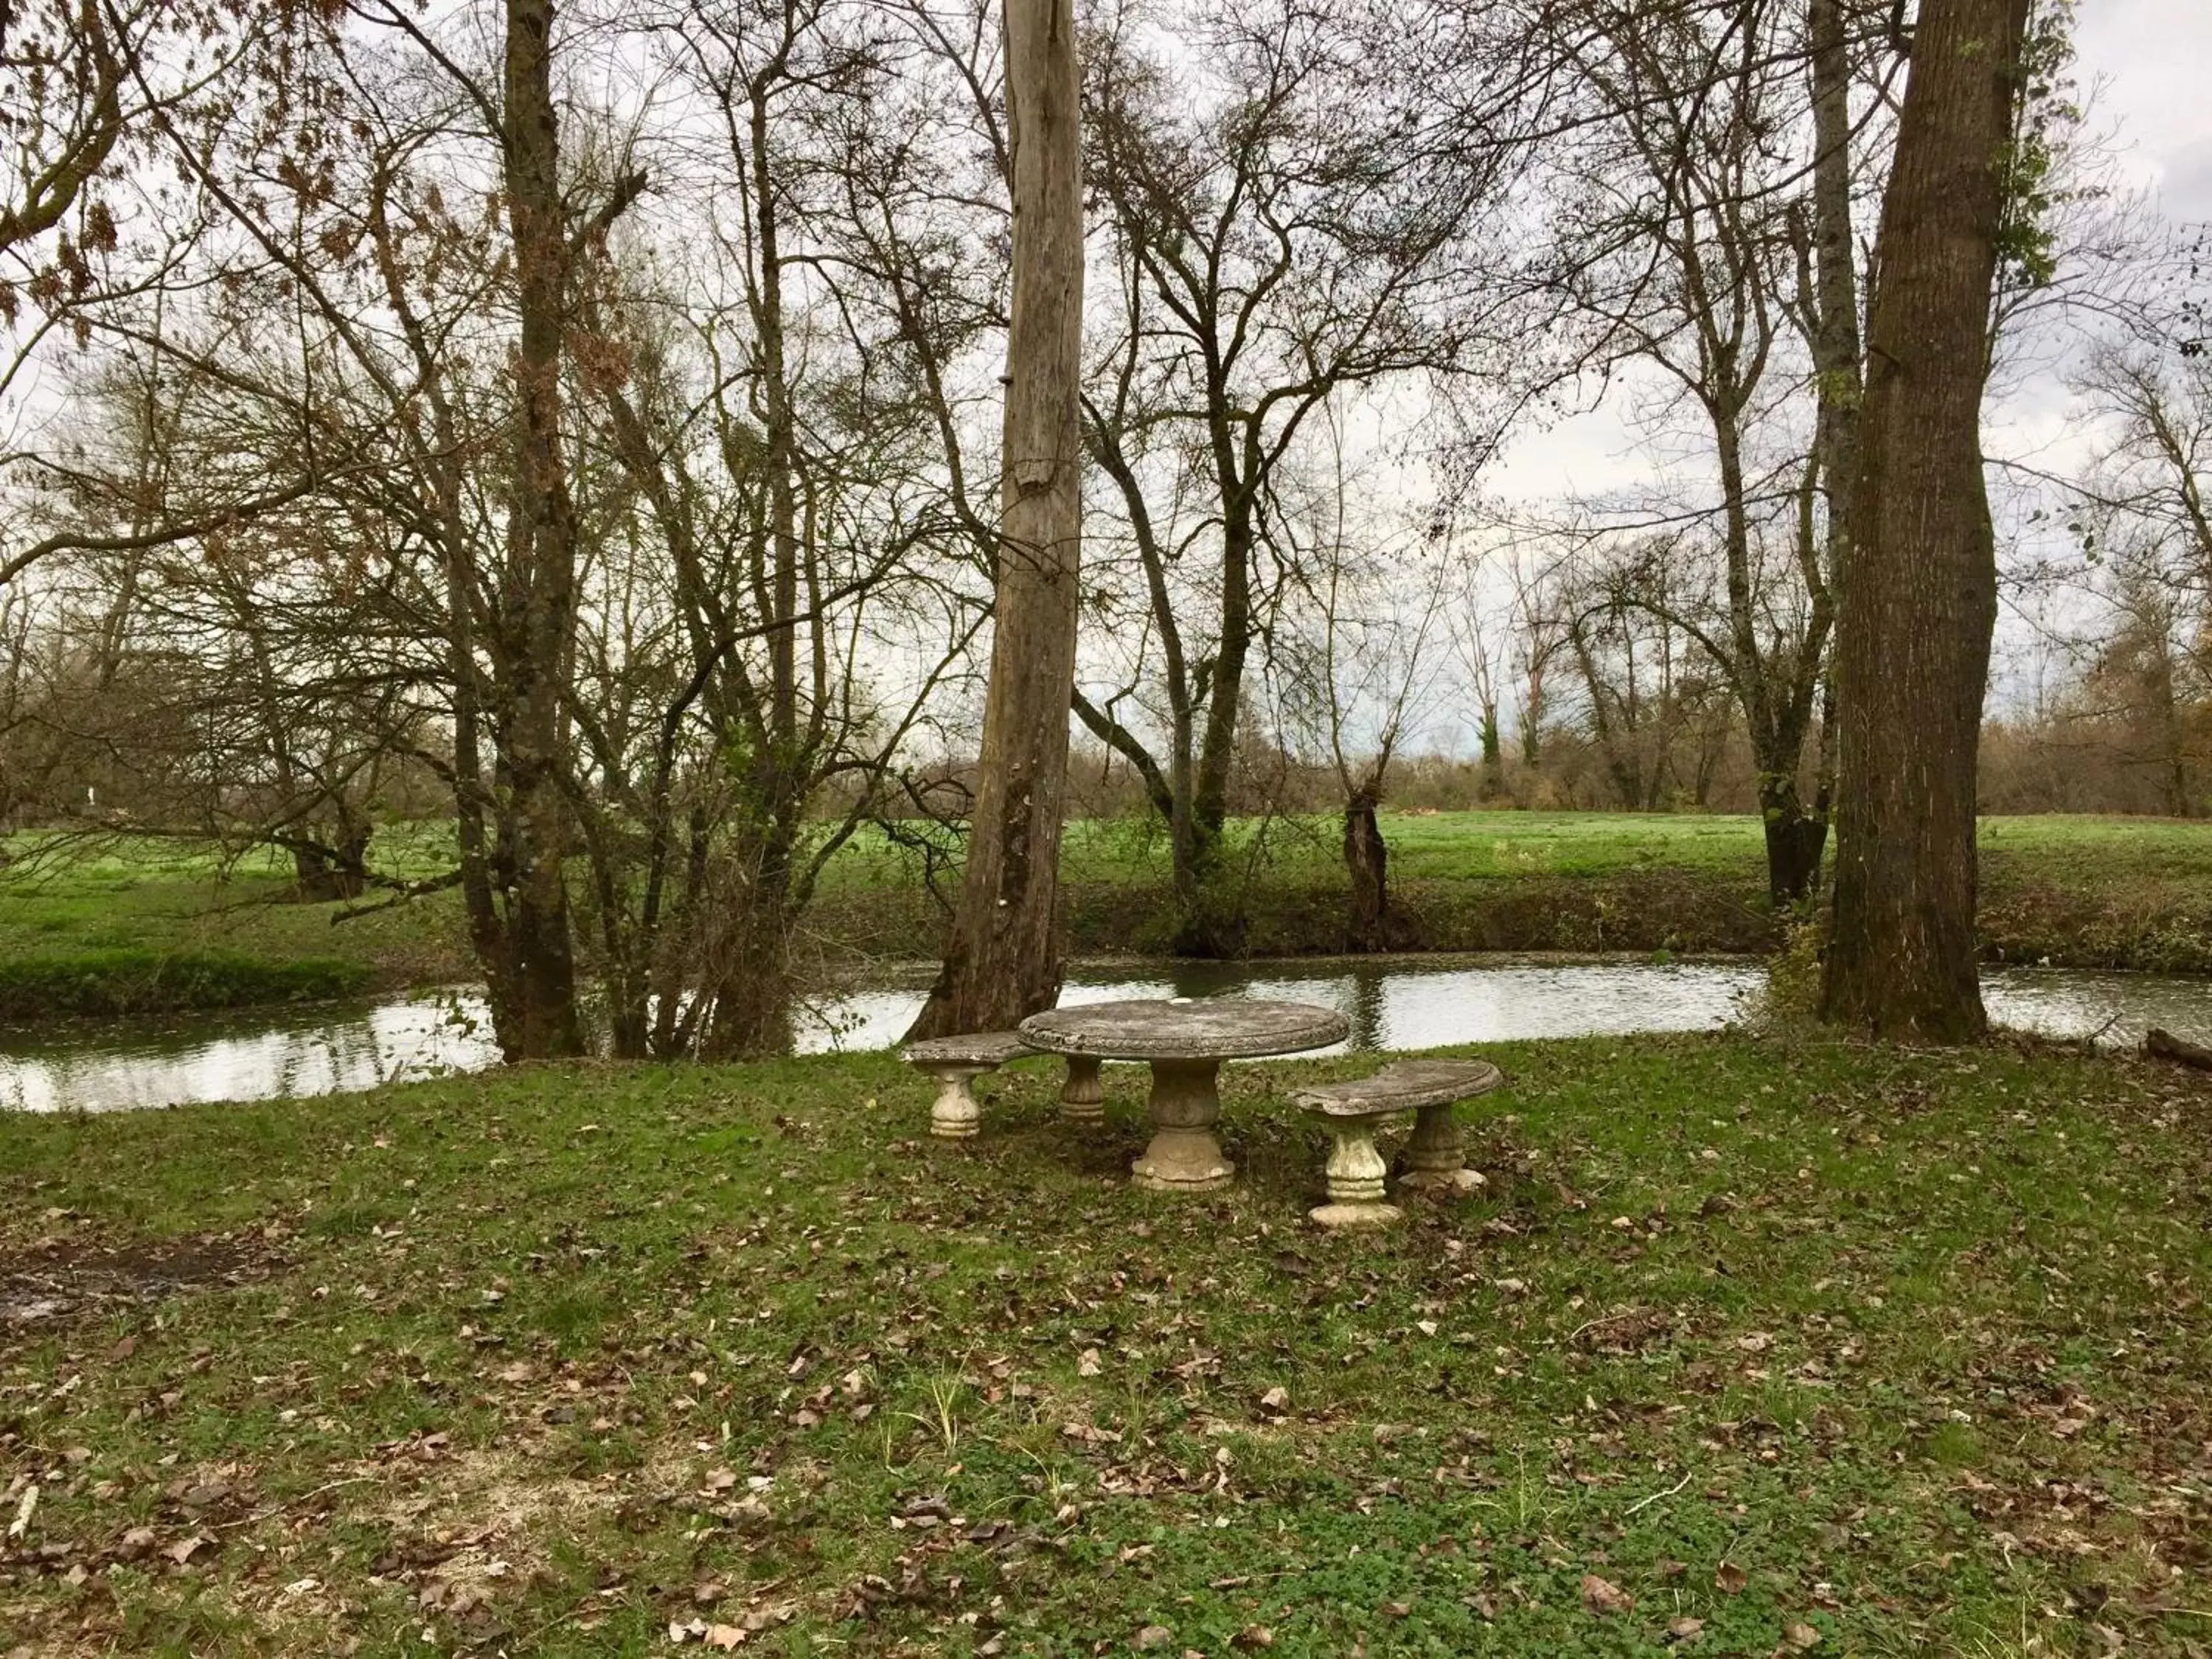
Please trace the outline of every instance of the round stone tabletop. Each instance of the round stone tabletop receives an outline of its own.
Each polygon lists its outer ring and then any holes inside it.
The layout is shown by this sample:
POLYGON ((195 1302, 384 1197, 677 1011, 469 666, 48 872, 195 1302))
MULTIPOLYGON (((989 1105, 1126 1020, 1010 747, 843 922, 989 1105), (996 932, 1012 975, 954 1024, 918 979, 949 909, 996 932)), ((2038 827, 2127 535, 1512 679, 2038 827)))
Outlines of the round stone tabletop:
POLYGON ((1288 1054, 1328 1046, 1348 1037, 1351 1024, 1342 1014, 1324 1006, 1286 1001, 1212 998, 1202 1000, 1127 1000, 1062 1007, 1036 1014, 1020 1022, 1019 1033, 1035 1048, 1057 1053, 1127 1060, 1219 1060, 1288 1054))

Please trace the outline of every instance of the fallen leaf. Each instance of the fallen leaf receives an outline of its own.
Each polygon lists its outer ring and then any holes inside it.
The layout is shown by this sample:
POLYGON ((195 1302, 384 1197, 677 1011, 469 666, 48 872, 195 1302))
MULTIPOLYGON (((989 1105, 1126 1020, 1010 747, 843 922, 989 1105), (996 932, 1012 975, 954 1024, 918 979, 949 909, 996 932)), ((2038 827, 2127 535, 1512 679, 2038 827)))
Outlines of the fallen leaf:
POLYGON ((195 1534, 165 1549, 161 1553, 179 1565, 185 1565, 196 1553, 210 1540, 205 1534, 195 1534))
POLYGON ((1101 1374, 1102 1362, 1099 1350, 1094 1346, 1084 1350, 1079 1357, 1077 1369, 1079 1376, 1084 1377, 1094 1377, 1101 1374))
POLYGON ((1753 1332, 1739 1339, 1736 1345, 1741 1351, 1753 1354, 1765 1352, 1772 1346, 1773 1339, 1771 1334, 1761 1332, 1753 1332))
POLYGON ((1704 1620, 1695 1617, 1679 1616, 1669 1622, 1665 1632, 1669 1641, 1685 1641, 1700 1636, 1704 1628, 1704 1620))
POLYGON ((1231 1645, 1235 1649, 1249 1651, 1272 1648, 1274 1639, 1271 1627, 1254 1625, 1246 1626, 1231 1638, 1231 1645))
POLYGON ((1595 1574, 1585 1574, 1582 1580, 1581 1588, 1584 1606, 1592 1614, 1605 1615, 1626 1613, 1634 1607, 1634 1598, 1618 1586, 1595 1574))
POLYGON ((1273 1415, 1280 1415, 1288 1412, 1290 1399, 1286 1389, 1279 1385, 1269 1389, 1260 1397, 1259 1405, 1262 1411, 1273 1415))
POLYGON ((1819 1644, 1821 1640, 1820 1632, 1814 1627, 1802 1622, 1794 1622, 1785 1626, 1784 1632, 1784 1640, 1792 1647, 1801 1650, 1808 1650, 1819 1644))
POLYGON ((1152 1650, 1166 1646, 1172 1639, 1172 1632, 1166 1627, 1156 1625, 1149 1625, 1139 1629, 1134 1638, 1134 1644, 1139 1650, 1152 1650))
POLYGON ((1714 1579, 1715 1587, 1731 1595, 1740 1594, 1748 1583, 1748 1575, 1741 1568, 1731 1563, 1724 1562, 1717 1569, 1714 1579))
POLYGON ((749 1639, 749 1632, 738 1626, 724 1624, 715 1624, 708 1627, 703 1638, 704 1645, 711 1649, 734 1650, 749 1639))

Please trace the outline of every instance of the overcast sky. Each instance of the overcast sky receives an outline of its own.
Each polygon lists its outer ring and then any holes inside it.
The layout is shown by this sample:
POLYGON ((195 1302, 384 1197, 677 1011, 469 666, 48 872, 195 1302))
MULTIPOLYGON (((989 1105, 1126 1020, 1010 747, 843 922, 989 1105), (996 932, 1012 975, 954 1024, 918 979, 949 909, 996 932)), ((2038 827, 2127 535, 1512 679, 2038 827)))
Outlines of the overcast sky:
POLYGON ((2081 0, 2077 21, 2079 68, 2086 88, 2094 85, 2097 114, 2120 131, 2124 168, 2130 181, 2158 191, 2170 216, 2181 219, 2212 219, 2212 0, 2081 0))

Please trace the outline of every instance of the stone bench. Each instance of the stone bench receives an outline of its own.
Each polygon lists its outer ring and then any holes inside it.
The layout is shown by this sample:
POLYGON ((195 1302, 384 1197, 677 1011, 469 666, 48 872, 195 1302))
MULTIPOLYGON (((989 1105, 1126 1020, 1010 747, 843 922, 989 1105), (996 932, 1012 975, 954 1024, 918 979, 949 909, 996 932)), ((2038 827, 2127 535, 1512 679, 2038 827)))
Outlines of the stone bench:
MULTIPOLYGON (((939 1083, 940 1093, 932 1109, 930 1133, 939 1138, 963 1139, 976 1135, 981 1125, 981 1106, 972 1090, 973 1080, 1011 1061, 1039 1052, 1014 1031, 966 1034, 925 1040, 908 1045, 903 1053, 907 1062, 939 1083)), ((1073 1121, 1089 1123, 1103 1121, 1102 1062, 1097 1057, 1070 1055, 1060 1100, 1061 1116, 1073 1121)))
POLYGON ((1328 1202, 1309 1212, 1323 1227, 1346 1228, 1389 1224, 1401 1218, 1401 1212, 1386 1201, 1388 1168, 1375 1145, 1374 1135, 1384 1124, 1410 1111, 1416 1115, 1415 1130, 1405 1150, 1403 1185, 1452 1191, 1471 1190, 1481 1178, 1465 1167, 1463 1139, 1452 1109, 1456 1103, 1493 1090, 1504 1081, 1498 1068, 1487 1061, 1400 1060, 1364 1079, 1301 1090, 1293 1097, 1334 1139, 1325 1170, 1328 1202))

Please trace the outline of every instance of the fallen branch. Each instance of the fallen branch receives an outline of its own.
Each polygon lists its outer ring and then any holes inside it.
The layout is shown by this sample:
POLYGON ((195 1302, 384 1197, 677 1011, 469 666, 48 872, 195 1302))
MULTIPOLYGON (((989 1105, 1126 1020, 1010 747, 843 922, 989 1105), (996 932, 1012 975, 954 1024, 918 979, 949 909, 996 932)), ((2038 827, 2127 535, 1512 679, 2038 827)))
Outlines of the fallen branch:
POLYGON ((2143 1045, 2145 1054, 2203 1070, 2212 1070, 2212 1048, 2183 1040, 2161 1029, 2151 1028, 2145 1035, 2143 1045))

